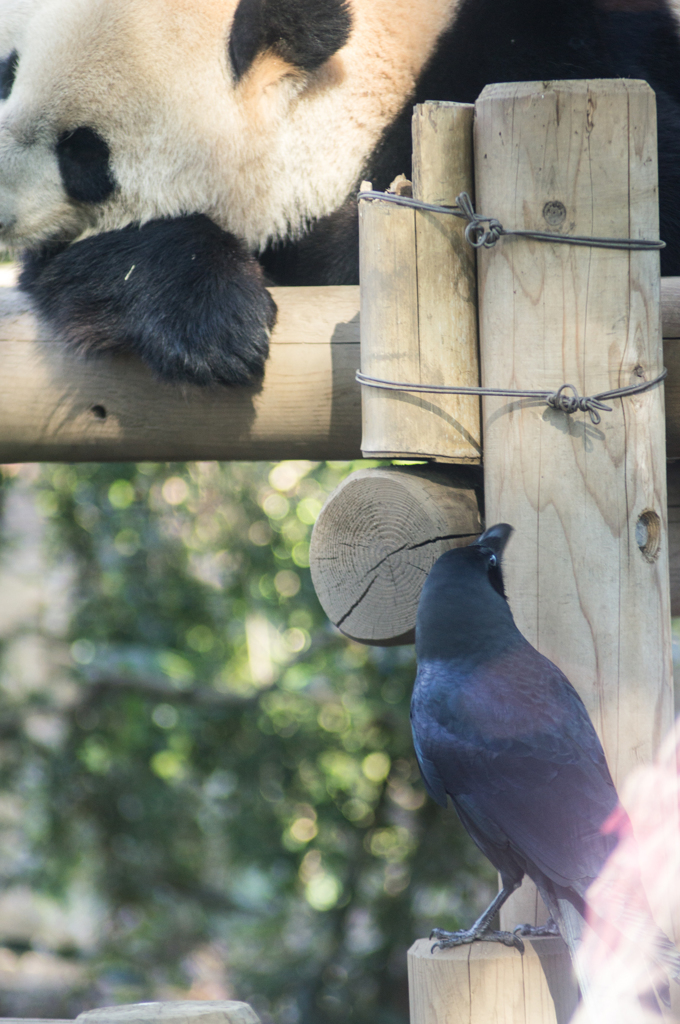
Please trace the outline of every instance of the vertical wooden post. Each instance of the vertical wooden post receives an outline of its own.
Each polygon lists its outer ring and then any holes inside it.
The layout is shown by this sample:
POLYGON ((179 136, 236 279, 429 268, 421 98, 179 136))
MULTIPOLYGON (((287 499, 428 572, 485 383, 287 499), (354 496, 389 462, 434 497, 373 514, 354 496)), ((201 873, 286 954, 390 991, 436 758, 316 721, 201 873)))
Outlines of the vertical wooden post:
POLYGON ((408 953, 410 1014, 411 1024, 540 1024, 568 1024, 576 1009, 577 991, 571 980, 570 959, 565 945, 554 937, 529 940, 523 957, 514 949, 497 944, 483 943, 441 951, 434 956, 430 953, 431 941, 422 939, 416 941, 408 953))
MULTIPOLYGON (((359 204, 360 227, 362 371, 374 377, 417 383, 453 383, 476 386, 479 378, 477 333, 475 255, 464 240, 464 222, 455 217, 403 208, 379 200, 359 204)), ((478 397, 406 393, 362 388, 363 429, 362 450, 364 455, 381 457, 419 455, 449 462, 479 463, 481 454, 480 405, 478 397)), ((430 102, 416 107, 413 119, 413 196, 428 202, 453 206, 458 193, 473 190, 472 143, 473 107, 466 104, 430 102)))
MULTIPOLYGON (((585 412, 567 416, 534 401, 486 398, 483 404, 486 522, 507 521, 517 528, 505 561, 508 594, 519 628, 536 647, 560 666, 581 694, 599 732, 614 779, 619 783, 634 766, 650 761, 673 721, 663 387, 612 402, 596 426, 585 412)), ((622 238, 658 239, 656 124, 654 93, 641 81, 601 80, 487 86, 478 101, 475 136, 477 210, 498 218, 505 227, 622 238)), ((479 255, 481 374, 485 387, 555 388, 568 381, 584 395, 656 378, 662 366, 658 253, 578 247, 507 238, 479 255)), ((501 915, 504 929, 532 918, 536 896, 524 887, 501 915)))

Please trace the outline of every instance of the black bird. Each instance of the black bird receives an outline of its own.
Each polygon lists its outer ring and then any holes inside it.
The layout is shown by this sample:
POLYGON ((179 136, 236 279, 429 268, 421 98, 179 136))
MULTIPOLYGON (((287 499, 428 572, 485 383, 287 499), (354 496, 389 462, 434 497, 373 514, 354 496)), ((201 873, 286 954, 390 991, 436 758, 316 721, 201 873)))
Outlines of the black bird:
MULTIPOLYGON (((473 545, 448 551, 438 559, 425 582, 419 604, 416 631, 418 671, 411 703, 411 722, 416 753, 427 791, 443 807, 449 798, 472 839, 500 873, 502 889, 471 929, 453 932, 434 929, 435 950, 480 940, 500 941, 524 951, 519 935, 490 929, 494 916, 526 874, 534 881, 572 954, 576 952, 586 915, 586 892, 617 842, 616 836, 601 829, 619 803, 597 733, 579 696, 561 670, 532 647, 516 627, 505 593, 500 559, 513 527, 500 523, 486 530, 473 545)), ((654 958, 671 976, 680 973, 680 954, 659 930, 654 958)), ((538 933, 527 926, 522 934, 538 933)))

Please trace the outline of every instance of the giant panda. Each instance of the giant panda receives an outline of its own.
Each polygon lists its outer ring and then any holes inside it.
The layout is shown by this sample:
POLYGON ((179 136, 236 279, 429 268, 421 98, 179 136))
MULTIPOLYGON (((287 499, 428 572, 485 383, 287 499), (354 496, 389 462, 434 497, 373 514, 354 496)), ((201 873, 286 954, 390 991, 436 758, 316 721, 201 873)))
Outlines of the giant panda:
POLYGON ((255 383, 262 375, 276 310, 265 284, 349 284, 358 281, 356 191, 363 177, 382 190, 398 172, 410 172, 410 108, 425 99, 473 101, 487 82, 623 76, 646 78, 657 91, 664 274, 680 273, 680 51, 674 11, 665 0, 0 0, 0 244, 24 253, 20 283, 51 333, 85 351, 126 349, 136 352, 160 378, 203 385, 255 383))

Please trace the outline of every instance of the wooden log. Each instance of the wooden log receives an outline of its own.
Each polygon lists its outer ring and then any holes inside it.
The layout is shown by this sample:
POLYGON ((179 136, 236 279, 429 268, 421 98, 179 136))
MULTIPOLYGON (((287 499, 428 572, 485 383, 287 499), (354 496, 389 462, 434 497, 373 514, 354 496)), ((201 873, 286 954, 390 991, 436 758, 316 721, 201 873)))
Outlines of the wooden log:
POLYGON ((408 952, 408 969, 411 1024, 460 1024, 464 1021, 481 1024, 567 1024, 576 1009, 577 991, 571 977, 571 964, 565 944, 558 938, 542 938, 526 942, 523 957, 517 950, 494 943, 480 943, 431 953, 431 940, 417 940, 408 952))
POLYGON ((93 461, 227 459, 350 459, 360 457, 360 390, 353 377, 359 365, 359 287, 271 289, 280 312, 271 343, 271 351, 262 388, 207 389, 158 383, 136 357, 119 355, 102 355, 85 359, 42 334, 25 298, 11 288, 0 286, 0 462, 41 461, 93 461))
POLYGON ((360 470, 346 479, 327 500, 315 524, 310 547, 310 567, 315 590, 328 617, 344 634, 365 644, 384 645, 413 643, 418 600, 423 581, 437 558, 448 548, 471 542, 482 528, 473 467, 457 467, 457 471, 417 467, 360 470))
MULTIPOLYGON (((362 371, 374 377, 420 383, 459 383, 466 386, 478 384, 475 253, 464 239, 465 223, 457 218, 399 207, 378 200, 359 204, 362 326, 362 371)), ((407 394, 364 387, 362 400, 363 420, 362 451, 368 457, 398 457, 423 456, 447 462, 479 463, 481 455, 479 399, 467 396, 407 394)), ((472 105, 432 102, 416 106, 413 118, 413 196, 433 203, 453 205, 460 191, 472 192, 472 105)))
MULTIPOLYGON (((561 667, 581 694, 599 732, 614 779, 620 783, 634 766, 650 761, 673 720, 663 388, 610 403, 614 408, 595 426, 584 412, 569 416, 528 401, 484 398, 486 522, 508 521, 518 528, 505 557, 508 595, 519 627, 533 644, 561 667)), ((545 211, 563 210, 561 223, 549 222, 552 229, 581 235, 658 238, 655 101, 653 92, 643 81, 581 81, 487 86, 477 104, 475 145, 478 207, 509 227, 547 230, 545 211)), ((658 253, 584 248, 506 238, 479 257, 481 359, 484 386, 534 388, 572 382, 583 395, 656 377, 663 365, 659 309, 658 253)), ((504 929, 531 918, 536 896, 525 885, 500 915, 504 929)))
MULTIPOLYGON (((134 357, 108 356, 85 360, 45 336, 39 329, 26 300, 12 288, 14 276, 11 267, 0 268, 0 462, 39 461, 99 461, 207 459, 356 458, 360 456, 360 390, 353 377, 359 362, 359 291, 358 287, 271 289, 279 306, 279 322, 272 339, 272 355, 260 393, 220 389, 213 391, 159 384, 134 357)), ((664 360, 669 369, 666 392, 668 458, 680 458, 680 278, 662 279, 662 308, 665 340, 664 360)))

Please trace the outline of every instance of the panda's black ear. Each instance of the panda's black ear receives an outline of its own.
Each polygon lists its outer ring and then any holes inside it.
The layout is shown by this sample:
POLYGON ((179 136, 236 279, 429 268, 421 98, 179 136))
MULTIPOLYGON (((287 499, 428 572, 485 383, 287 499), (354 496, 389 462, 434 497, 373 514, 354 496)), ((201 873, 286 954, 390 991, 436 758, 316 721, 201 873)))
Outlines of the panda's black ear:
POLYGON ((347 42, 351 26, 351 18, 346 0, 240 0, 234 18, 229 43, 229 55, 237 82, 248 71, 258 53, 271 49, 292 66, 308 72, 316 70, 347 42))

